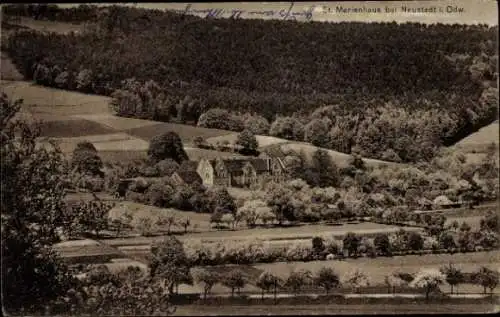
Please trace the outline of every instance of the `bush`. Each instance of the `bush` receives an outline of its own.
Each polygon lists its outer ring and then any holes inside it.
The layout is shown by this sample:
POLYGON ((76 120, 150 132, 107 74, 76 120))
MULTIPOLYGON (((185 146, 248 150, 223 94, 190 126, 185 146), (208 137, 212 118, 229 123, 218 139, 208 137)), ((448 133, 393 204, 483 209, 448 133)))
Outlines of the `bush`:
POLYGON ((325 250, 325 246, 323 238, 319 237, 314 237, 312 240, 312 247, 313 251, 315 254, 319 254, 323 252, 325 250))

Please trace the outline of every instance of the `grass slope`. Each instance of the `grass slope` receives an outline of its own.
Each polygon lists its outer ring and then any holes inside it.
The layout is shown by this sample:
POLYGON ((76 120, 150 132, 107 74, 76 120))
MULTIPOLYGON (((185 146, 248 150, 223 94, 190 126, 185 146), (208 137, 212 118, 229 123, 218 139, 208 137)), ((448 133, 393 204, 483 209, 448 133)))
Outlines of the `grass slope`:
POLYGON ((19 72, 11 60, 7 55, 7 54, 2 51, 1 53, 0 66, 1 64, 0 71, 0 78, 1 80, 5 80, 14 81, 23 80, 23 77, 19 72))
POLYGON ((496 144, 498 148, 499 140, 499 122, 498 120, 482 128, 478 131, 466 137, 457 143, 455 147, 463 150, 470 153, 480 153, 485 152, 486 148, 492 143, 496 144))
MULTIPOLYGON (((311 159, 313 154, 319 148, 310 144, 301 142, 288 142, 280 145, 281 148, 285 153, 291 151, 299 152, 303 151, 308 159, 311 159)), ((351 157, 351 155, 332 150, 324 149, 330 155, 332 159, 339 167, 343 167, 347 166, 348 162, 351 157)), ((379 160, 366 158, 363 158, 367 165, 376 166, 389 165, 402 166, 402 164, 379 160)))
POLYGON ((155 136, 164 133, 171 131, 177 133, 183 142, 187 145, 191 144, 196 137, 200 136, 204 138, 208 138, 213 137, 226 135, 232 133, 229 131, 214 129, 204 128, 180 124, 172 123, 158 123, 154 125, 143 126, 143 127, 126 130, 126 132, 132 135, 143 139, 148 141, 155 136))

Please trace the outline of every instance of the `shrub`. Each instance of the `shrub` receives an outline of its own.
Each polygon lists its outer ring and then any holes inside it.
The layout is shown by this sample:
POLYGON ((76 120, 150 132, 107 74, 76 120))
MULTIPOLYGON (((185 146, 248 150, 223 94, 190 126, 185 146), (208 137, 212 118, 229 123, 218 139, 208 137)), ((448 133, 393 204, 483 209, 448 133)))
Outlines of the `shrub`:
POLYGON ((325 250, 325 246, 323 238, 319 237, 314 237, 312 240, 312 247, 313 251, 315 254, 319 254, 323 252, 325 250))

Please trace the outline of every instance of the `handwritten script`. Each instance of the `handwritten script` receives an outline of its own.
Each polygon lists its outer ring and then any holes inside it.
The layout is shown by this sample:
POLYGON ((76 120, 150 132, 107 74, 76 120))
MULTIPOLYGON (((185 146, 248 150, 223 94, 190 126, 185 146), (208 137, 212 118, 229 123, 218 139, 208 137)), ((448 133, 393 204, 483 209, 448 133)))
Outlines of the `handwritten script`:
POLYGON ((244 17, 250 18, 255 17, 255 18, 264 17, 287 20, 297 20, 299 17, 309 22, 313 18, 312 14, 315 7, 314 5, 307 9, 298 11, 294 11, 294 3, 291 3, 287 9, 275 10, 254 10, 232 9, 215 8, 203 9, 194 9, 191 4, 187 4, 184 9, 172 9, 171 11, 183 14, 188 14, 200 16, 207 18, 229 18, 236 19, 244 17))

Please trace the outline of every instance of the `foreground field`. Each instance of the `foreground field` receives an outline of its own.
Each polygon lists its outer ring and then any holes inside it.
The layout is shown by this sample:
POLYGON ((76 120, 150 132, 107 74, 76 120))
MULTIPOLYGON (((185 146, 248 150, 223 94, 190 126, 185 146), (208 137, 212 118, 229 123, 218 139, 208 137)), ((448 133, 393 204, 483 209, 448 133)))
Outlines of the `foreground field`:
POLYGON ((223 315, 227 316, 242 315, 329 315, 354 314, 403 314, 414 313, 418 314, 427 313, 481 313, 498 311, 498 306, 494 304, 488 305, 462 305, 434 303, 427 303, 424 308, 420 302, 413 304, 381 304, 359 305, 254 305, 249 306, 239 305, 228 305, 220 306, 194 305, 178 306, 175 315, 182 316, 208 316, 223 315))
MULTIPOLYGON (((418 255, 412 255, 392 257, 388 258, 384 257, 370 258, 348 259, 341 261, 333 261, 327 262, 323 261, 279 263, 265 264, 254 265, 257 269, 268 270, 279 276, 286 276, 293 270, 304 269, 310 270, 314 272, 325 266, 333 267, 338 274, 343 275, 355 269, 359 269, 368 275, 372 285, 383 284, 385 276, 394 272, 399 271, 409 273, 415 273, 421 269, 426 268, 433 268, 438 269, 451 263, 458 268, 465 272, 471 272, 476 271, 479 267, 484 265, 496 269, 500 269, 500 251, 480 252, 461 254, 433 254, 420 256, 418 255)), ((474 285, 467 284, 460 286, 460 292, 482 292, 482 288, 474 285)), ((443 285, 444 290, 448 289, 448 285, 443 285)))

